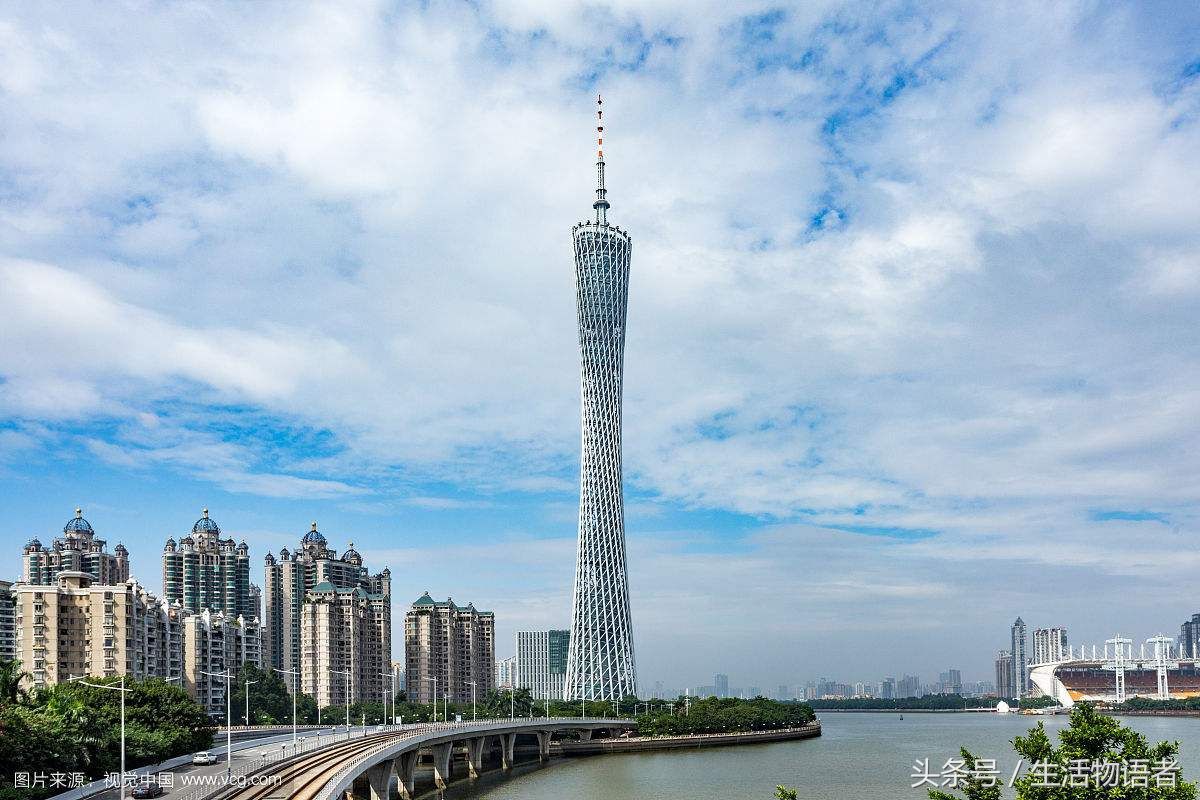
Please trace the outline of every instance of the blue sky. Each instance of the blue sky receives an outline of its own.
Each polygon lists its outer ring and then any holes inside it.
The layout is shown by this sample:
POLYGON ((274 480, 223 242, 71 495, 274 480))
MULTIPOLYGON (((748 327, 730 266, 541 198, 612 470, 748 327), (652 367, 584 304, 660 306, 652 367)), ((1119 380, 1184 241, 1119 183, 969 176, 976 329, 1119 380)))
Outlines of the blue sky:
POLYGON ((517 627, 568 625, 578 476, 578 374, 569 227, 590 213, 593 94, 605 92, 611 218, 634 236, 625 403, 628 527, 640 676, 645 684, 704 685, 720 670, 736 684, 772 687, 827 675, 855 681, 956 667, 984 679, 1013 619, 1068 627, 1073 642, 1171 632, 1195 610, 1196 548, 1200 193, 1200 18, 1194 4, 1012 4, 662 3, 104 4, 67 11, 30 4, 0 11, 0 546, 15 556, 28 538, 51 539, 79 504, 102 536, 130 547, 135 575, 158 590, 162 541, 185 534, 204 507, 255 556, 292 546, 314 518, 338 549, 353 541, 374 568, 392 567, 398 603, 426 591, 497 610, 503 655, 517 627))

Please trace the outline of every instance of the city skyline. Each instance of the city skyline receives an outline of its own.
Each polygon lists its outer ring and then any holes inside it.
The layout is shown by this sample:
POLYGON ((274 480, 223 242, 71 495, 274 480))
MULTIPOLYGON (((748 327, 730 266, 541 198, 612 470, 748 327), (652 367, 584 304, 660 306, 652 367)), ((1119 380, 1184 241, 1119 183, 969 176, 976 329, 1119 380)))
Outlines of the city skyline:
POLYGON ((721 671, 763 688, 823 674, 932 676, 954 664, 968 680, 989 676, 1012 619, 1070 628, 1072 643, 1175 632, 1193 612, 1187 577, 1197 565, 1194 475, 1197 279, 1198 67, 1186 33, 1200 26, 1197 9, 1062 7, 1051 26, 1026 9, 883 5, 866 14, 846 3, 782 10, 676 4, 534 7, 484 3, 467 8, 312 7, 279 16, 245 4, 207 15, 190 6, 156 6, 135 17, 101 5, 85 16, 29 4, 0 11, 0 112, 8 123, 0 151, 0 469, 0 549, 15 554, 34 536, 48 543, 78 506, 103 540, 129 548, 133 576, 156 591, 162 542, 186 535, 204 506, 251 554, 251 582, 263 586, 262 556, 294 545, 315 518, 340 546, 352 541, 368 563, 396 569, 394 596, 471 597, 496 613, 498 643, 509 648, 513 631, 569 626, 579 470, 577 333, 566 230, 581 218, 579 189, 592 183, 587 116, 598 90, 620 121, 621 157, 609 167, 624 219, 637 220, 636 301, 629 308, 625 409, 625 515, 640 681, 699 686, 721 671), (749 618, 744 608, 773 608, 771 620, 749 618))

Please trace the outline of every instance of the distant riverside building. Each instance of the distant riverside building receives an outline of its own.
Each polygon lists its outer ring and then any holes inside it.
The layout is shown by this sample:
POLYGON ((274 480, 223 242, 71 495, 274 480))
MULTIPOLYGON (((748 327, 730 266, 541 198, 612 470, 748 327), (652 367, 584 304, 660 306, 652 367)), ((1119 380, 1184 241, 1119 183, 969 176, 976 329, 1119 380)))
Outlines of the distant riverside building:
POLYGON ((1012 699, 1016 697, 1015 683, 1013 675, 1013 659, 1011 650, 1000 650, 995 660, 996 684, 996 691, 998 696, 1003 699, 1012 699))
POLYGON ((1066 628, 1056 627, 1050 628, 1035 629, 1033 636, 1033 663, 1039 664, 1050 663, 1058 663, 1067 660, 1068 645, 1066 628))
POLYGON ((1028 672, 1028 648, 1027 626, 1019 616, 1011 628, 1011 649, 1013 664, 1014 698, 1018 698, 1026 696, 1030 687, 1028 672))
POLYGON ((59 571, 53 586, 20 583, 13 586, 16 602, 16 654, 28 676, 22 683, 36 688, 55 684, 72 676, 180 677, 184 657, 180 635, 181 609, 164 604, 132 580, 115 586, 96 583, 89 572, 59 571))
POLYGON ((729 680, 726 674, 717 673, 714 677, 714 693, 716 697, 723 698, 729 697, 729 680))
POLYGON ((1192 615, 1190 620, 1184 622, 1181 627, 1178 653, 1180 658, 1200 658, 1200 612, 1192 615))
POLYGON ((961 671, 956 669, 951 669, 941 673, 940 672, 938 692, 942 694, 962 694, 962 686, 961 671))
POLYGON ((83 516, 82 509, 76 508, 74 517, 68 520, 63 529, 63 536, 56 538, 48 549, 36 537, 27 543, 23 552, 23 584, 54 585, 57 574, 64 571, 88 573, 93 581, 103 585, 113 585, 125 582, 129 577, 129 564, 128 553, 124 545, 118 544, 113 554, 106 553, 106 540, 96 538, 93 528, 83 516))
POLYGON ((13 584, 9 581, 0 581, 0 660, 11 660, 16 658, 16 619, 15 596, 12 590, 13 584))
POLYGON ((496 688, 501 689, 515 689, 516 661, 516 656, 496 660, 495 670, 496 688))
POLYGON ((481 697, 495 687, 495 670, 494 615, 489 611, 477 611, 472 604, 462 607, 455 604, 452 599, 434 601, 427 591, 412 604, 405 621, 405 654, 408 697, 416 702, 429 703, 434 697, 434 680, 438 699, 448 696, 451 702, 471 702, 473 681, 476 698, 481 697))
POLYGON ((256 601, 256 592, 250 581, 250 561, 248 545, 243 541, 239 545, 232 538, 221 539, 221 529, 204 508, 200 519, 195 522, 190 535, 182 537, 177 547, 174 538, 168 538, 162 554, 163 596, 169 603, 179 602, 184 610, 193 613, 209 610, 235 618, 240 616, 250 620, 259 619, 261 612, 256 601))
MULTIPOLYGON (((327 545, 326 539, 314 523, 302 539, 298 550, 294 554, 284 547, 277 558, 269 552, 265 558, 262 620, 263 624, 263 659, 265 667, 286 670, 298 670, 302 655, 301 622, 305 595, 317 585, 327 582, 339 589, 362 588, 366 593, 387 595, 390 603, 390 570, 386 568, 379 574, 370 575, 353 545, 341 556, 327 545)), ((292 681, 285 681, 290 688, 292 681)))
POLYGON ((786 700, 791 699, 791 693, 789 687, 786 685, 779 685, 777 691, 777 695, 776 699, 781 700, 786 700))
POLYGON ((227 679, 209 673, 221 673, 228 669, 234 675, 232 687, 236 691, 237 671, 246 663, 261 668, 261 633, 257 619, 248 620, 243 617, 231 617, 206 609, 200 613, 184 616, 181 621, 183 648, 183 686, 205 709, 210 716, 225 718, 227 679))
POLYGON ((323 581, 306 594, 301 617, 301 691, 313 696, 320 707, 337 706, 366 701, 382 702, 391 690, 391 622, 389 594, 369 594, 360 587, 340 588, 323 581))
POLYGON ((883 699, 895 699, 896 695, 897 683, 895 678, 890 676, 884 678, 880 686, 880 697, 883 699))
POLYGON ((918 676, 905 675, 897 682, 896 695, 900 699, 917 697, 921 696, 921 684, 918 676))
POLYGON ((394 677, 394 685, 397 692, 405 691, 406 685, 406 675, 403 662, 392 661, 391 667, 394 677))
POLYGON ((515 635, 515 671, 514 688, 528 688, 534 700, 561 699, 563 695, 570 631, 565 629, 544 631, 518 631, 515 635))

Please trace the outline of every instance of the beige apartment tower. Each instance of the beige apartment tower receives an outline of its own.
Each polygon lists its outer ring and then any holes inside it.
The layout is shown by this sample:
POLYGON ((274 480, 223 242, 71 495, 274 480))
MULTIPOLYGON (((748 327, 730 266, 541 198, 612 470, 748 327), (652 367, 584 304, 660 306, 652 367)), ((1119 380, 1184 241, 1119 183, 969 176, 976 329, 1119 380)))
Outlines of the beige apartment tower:
POLYGON ((183 670, 183 684, 191 696, 202 705, 210 716, 223 719, 226 714, 226 686, 236 682, 238 670, 245 663, 261 666, 261 636, 257 619, 247 620, 243 617, 229 617, 220 612, 214 613, 206 609, 198 614, 187 615, 182 621, 184 665, 183 670), (219 674, 227 670, 233 675, 230 684, 219 674))
POLYGON ((460 608, 450 599, 435 602, 427 592, 414 602, 405 619, 406 682, 408 697, 416 702, 429 703, 434 697, 435 679, 439 701, 447 697, 451 702, 468 703, 472 700, 472 688, 479 699, 495 686, 494 616, 492 612, 475 610, 473 604, 460 608))
MULTIPOLYGON (((318 585, 328 583, 339 589, 360 588, 369 595, 383 595, 390 600, 390 570, 386 568, 379 574, 371 575, 353 545, 340 556, 329 546, 314 522, 294 554, 284 547, 277 557, 268 553, 265 559, 263 599, 263 662, 265 667, 286 670, 298 670, 302 661, 302 619, 306 595, 318 585)), ((390 604, 387 616, 390 625, 390 604)))
POLYGON ((59 571, 53 586, 34 584, 15 584, 12 589, 15 599, 16 655, 29 675, 23 685, 39 688, 78 676, 181 677, 183 662, 183 650, 181 634, 182 610, 162 602, 133 581, 115 585, 95 584, 90 573, 75 571, 59 571))
POLYGON ((366 593, 361 587, 340 588, 323 581, 306 594, 301 615, 301 691, 314 697, 320 707, 340 706, 362 701, 386 702, 393 684, 391 657, 390 595, 366 593))

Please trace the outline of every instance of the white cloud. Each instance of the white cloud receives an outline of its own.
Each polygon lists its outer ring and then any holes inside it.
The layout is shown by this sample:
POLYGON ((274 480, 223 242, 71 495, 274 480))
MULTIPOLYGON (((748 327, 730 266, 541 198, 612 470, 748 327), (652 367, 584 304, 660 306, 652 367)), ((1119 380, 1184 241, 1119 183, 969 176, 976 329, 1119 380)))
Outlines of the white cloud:
MULTIPOLYGON (((1168 509, 1185 536, 1192 532, 1195 498, 1197 249, 1200 88, 1164 19, 1078 5, 924 10, 815 3, 772 16, 768 5, 504 2, 478 8, 325 4, 282 16, 263 6, 149 7, 135 17, 109 7, 69 16, 23 8, 0 20, 0 191, 0 410, 21 437, 77 436, 110 466, 198 474, 197 458, 221 466, 206 478, 238 493, 334 499, 375 515, 394 505, 489 515, 498 492, 549 493, 537 524, 570 525, 579 418, 569 226, 590 212, 591 90, 605 91, 612 218, 634 234, 626 388, 626 466, 639 495, 630 524, 667 524, 659 510, 714 510, 811 525, 843 567, 786 591, 813 603, 813 630, 833 631, 849 610, 887 606, 887 623, 958 604, 972 584, 897 576, 897 555, 1079 569, 1071 589, 1101 603, 1109 576, 1133 580, 1165 565, 1125 542, 1135 529, 1086 522, 1095 506, 1168 509), (315 453, 262 439, 231 444, 207 424, 228 404, 250 407, 256 423, 327 433, 334 445, 315 453), (820 525, 940 532, 916 544, 820 529, 820 525), (168 419, 161 405, 209 408, 168 419), (116 432, 86 430, 101 419, 116 432)), ((645 557, 684 565, 646 605, 665 620, 701 596, 693 581, 731 582, 745 590, 785 581, 793 539, 753 539, 743 560, 677 550, 645 557)), ((997 598, 972 621, 992 625, 1024 601, 994 571, 974 566, 997 598)), ((543 620, 549 606, 512 604, 518 619, 543 620)))

